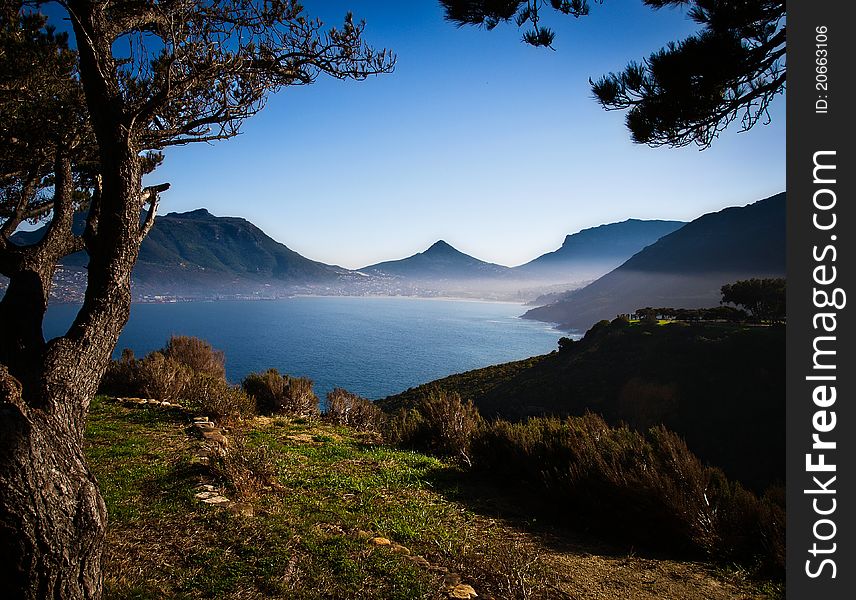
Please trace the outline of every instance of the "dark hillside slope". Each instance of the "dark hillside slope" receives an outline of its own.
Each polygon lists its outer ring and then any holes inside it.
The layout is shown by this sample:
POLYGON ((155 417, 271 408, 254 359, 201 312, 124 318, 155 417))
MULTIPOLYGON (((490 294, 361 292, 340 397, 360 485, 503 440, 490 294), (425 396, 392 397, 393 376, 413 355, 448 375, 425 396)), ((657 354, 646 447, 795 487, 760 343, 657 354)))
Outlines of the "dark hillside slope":
MULTIPOLYGON (((157 217, 149 234, 143 242, 133 273, 133 278, 136 289, 160 294, 199 291, 243 291, 247 288, 273 284, 283 286, 331 282, 350 273, 345 269, 310 260, 269 237, 262 230, 243 218, 213 216, 205 208, 183 213, 172 213, 157 217)), ((12 239, 19 244, 31 244, 41 239, 45 231, 43 227, 37 230, 17 232, 12 239)), ((89 258, 84 251, 63 258, 62 264, 70 267, 85 268, 89 258)), ((80 212, 75 218, 74 231, 83 232, 86 216, 80 212)))
POLYGON ((598 277, 620 265, 635 254, 664 236, 684 226, 686 223, 677 221, 628 219, 622 222, 606 224, 585 229, 566 237, 561 247, 555 251, 545 254, 525 264, 514 268, 515 271, 531 277, 548 278, 557 281, 576 281, 598 277))
POLYGON ((641 430, 660 423, 684 436, 692 450, 705 460, 725 469, 728 474, 758 488, 784 479, 784 439, 785 328, 673 324, 662 326, 630 325, 617 321, 612 324, 598 324, 582 339, 553 354, 454 375, 379 401, 386 410, 415 404, 433 385, 460 393, 466 399, 472 399, 484 416, 518 420, 537 415, 581 415, 588 411, 599 413, 613 424, 623 421, 641 430))
POLYGON ((704 215, 645 248, 614 270, 584 288, 573 292, 564 300, 528 311, 524 317, 561 324, 566 329, 585 330, 597 321, 648 306, 661 307, 696 308, 714 306, 719 303, 721 285, 740 279, 785 276, 785 240, 785 192, 743 207, 735 207, 704 215))
POLYGON ((203 274, 215 276, 262 278, 293 282, 305 282, 331 280, 345 270, 308 259, 269 237, 260 229, 245 219, 232 217, 214 217, 205 208, 185 213, 170 213, 158 219, 141 248, 136 274, 141 278, 166 270, 176 270, 199 277, 203 274))

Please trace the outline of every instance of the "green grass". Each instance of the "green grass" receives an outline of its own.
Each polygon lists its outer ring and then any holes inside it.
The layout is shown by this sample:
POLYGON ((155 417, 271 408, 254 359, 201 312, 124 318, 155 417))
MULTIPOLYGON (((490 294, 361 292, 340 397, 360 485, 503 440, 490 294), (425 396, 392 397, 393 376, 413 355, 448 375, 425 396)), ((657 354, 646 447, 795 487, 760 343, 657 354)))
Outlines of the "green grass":
MULTIPOLYGON (((448 568, 477 589, 481 598, 568 598, 560 587, 570 588, 581 577, 596 577, 587 570, 614 558, 592 556, 593 547, 575 548, 555 562, 554 552, 521 524, 503 520, 478 508, 496 490, 480 487, 460 468, 429 456, 372 443, 371 436, 343 428, 279 418, 254 420, 227 433, 235 453, 261 452, 276 484, 244 498, 224 482, 229 497, 251 501, 256 514, 250 518, 204 504, 193 497, 193 489, 207 469, 192 460, 198 443, 189 433, 185 414, 146 406, 126 406, 98 397, 92 404, 86 439, 88 457, 110 511, 104 563, 106 599, 288 598, 293 599, 404 599, 445 597, 442 574, 416 565, 402 554, 368 544, 367 537, 383 536, 426 558, 433 566, 448 568)), ((697 580, 699 570, 692 563, 664 562, 664 585, 674 587, 676 579, 697 580)), ((738 597, 765 598, 769 596, 748 593, 738 597)), ((662 597, 689 599, 691 595, 662 597)))
POLYGON ((254 500, 257 516, 248 518, 202 504, 193 498, 193 485, 198 483, 203 467, 191 464, 193 439, 186 432, 186 421, 180 413, 120 405, 97 398, 92 406, 87 433, 87 453, 108 507, 110 532, 106 561, 106 598, 207 598, 211 597, 366 598, 428 598, 442 588, 438 576, 385 549, 371 549, 357 531, 390 538, 435 561, 445 561, 450 553, 459 553, 456 531, 460 521, 460 512, 419 492, 440 474, 455 469, 433 458, 361 442, 342 429, 279 421, 246 432, 234 431, 231 436, 242 436, 249 447, 267 447, 273 459, 281 491, 269 491, 254 500), (311 442, 293 441, 288 436, 310 433, 311 442))

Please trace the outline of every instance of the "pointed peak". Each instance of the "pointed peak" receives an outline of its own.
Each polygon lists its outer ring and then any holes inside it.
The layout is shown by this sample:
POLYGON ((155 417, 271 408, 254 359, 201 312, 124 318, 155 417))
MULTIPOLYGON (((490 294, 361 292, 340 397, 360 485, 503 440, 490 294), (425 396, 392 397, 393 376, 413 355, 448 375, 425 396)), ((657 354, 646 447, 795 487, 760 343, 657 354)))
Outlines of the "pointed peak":
POLYGON ((439 240, 436 242, 425 251, 425 253, 439 253, 441 252, 446 253, 453 252, 457 253, 459 251, 443 240, 439 240))

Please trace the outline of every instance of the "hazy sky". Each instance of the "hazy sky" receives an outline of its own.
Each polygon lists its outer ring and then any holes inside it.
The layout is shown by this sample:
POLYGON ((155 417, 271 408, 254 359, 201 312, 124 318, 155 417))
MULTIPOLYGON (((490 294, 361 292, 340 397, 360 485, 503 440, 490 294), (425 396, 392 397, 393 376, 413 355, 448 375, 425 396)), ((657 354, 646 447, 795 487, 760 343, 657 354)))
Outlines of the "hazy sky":
POLYGON ((591 98, 588 78, 621 69, 629 59, 640 59, 670 40, 680 39, 696 27, 680 10, 651 11, 638 0, 609 0, 603 5, 592 3, 591 16, 577 20, 550 12, 550 23, 557 31, 554 51, 533 48, 519 42, 521 33, 512 23, 489 32, 470 27, 460 29, 445 21, 435 0, 394 1, 318 0, 305 2, 309 14, 337 24, 348 9, 367 21, 366 38, 376 47, 392 47, 399 59, 394 73, 358 83, 323 79, 310 86, 282 90, 262 113, 247 122, 239 138, 211 145, 197 144, 172 150, 151 181, 169 181, 173 186, 163 198, 161 213, 206 207, 215 215, 247 217, 275 239, 310 258, 353 268, 422 251, 439 238, 476 257, 506 265, 517 265, 558 247, 566 234, 599 224, 633 218, 691 219, 726 206, 747 204, 785 189, 785 98, 779 97, 771 108, 773 123, 739 135, 734 127, 708 150, 652 148, 632 144, 620 112, 604 112, 591 98))

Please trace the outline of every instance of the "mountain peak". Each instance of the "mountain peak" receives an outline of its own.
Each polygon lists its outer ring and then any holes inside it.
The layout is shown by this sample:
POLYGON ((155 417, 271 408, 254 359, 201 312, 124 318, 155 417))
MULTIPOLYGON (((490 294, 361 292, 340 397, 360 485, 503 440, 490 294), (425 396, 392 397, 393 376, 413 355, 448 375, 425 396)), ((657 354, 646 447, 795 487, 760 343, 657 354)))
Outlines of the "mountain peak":
POLYGON ((168 217, 188 219, 205 219, 216 218, 205 208, 200 208, 190 211, 181 213, 175 212, 171 212, 164 216, 168 217))
POLYGON ((458 253, 459 251, 443 240, 438 240, 423 253, 458 253))

